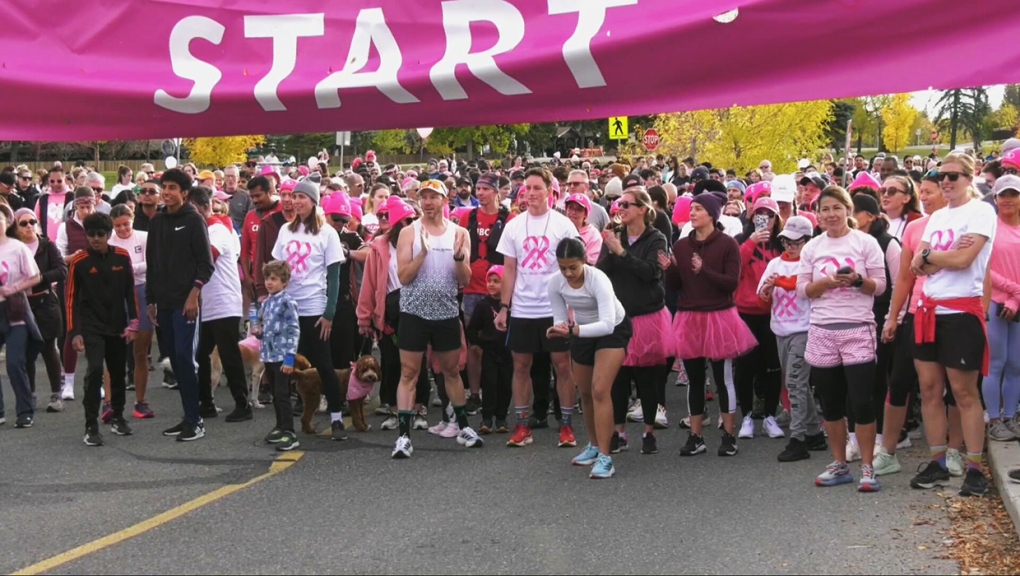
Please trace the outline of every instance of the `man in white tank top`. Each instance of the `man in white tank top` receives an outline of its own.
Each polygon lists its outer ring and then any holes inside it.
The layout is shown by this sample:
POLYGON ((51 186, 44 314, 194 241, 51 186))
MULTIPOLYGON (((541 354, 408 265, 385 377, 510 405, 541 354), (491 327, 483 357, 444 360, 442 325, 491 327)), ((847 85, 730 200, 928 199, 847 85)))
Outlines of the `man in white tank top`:
POLYGON ((442 183, 431 179, 422 185, 419 194, 423 217, 400 232, 397 247, 397 275, 402 285, 397 339, 402 369, 397 394, 399 435, 392 453, 392 458, 409 458, 413 451, 409 437, 418 377, 422 364, 422 356, 430 345, 445 378, 445 384, 459 427, 458 443, 467 447, 482 447, 482 439, 468 426, 464 389, 458 366, 463 345, 463 332, 459 317, 458 290, 470 282, 471 270, 467 257, 471 248, 467 232, 443 217, 443 209, 448 192, 442 183))

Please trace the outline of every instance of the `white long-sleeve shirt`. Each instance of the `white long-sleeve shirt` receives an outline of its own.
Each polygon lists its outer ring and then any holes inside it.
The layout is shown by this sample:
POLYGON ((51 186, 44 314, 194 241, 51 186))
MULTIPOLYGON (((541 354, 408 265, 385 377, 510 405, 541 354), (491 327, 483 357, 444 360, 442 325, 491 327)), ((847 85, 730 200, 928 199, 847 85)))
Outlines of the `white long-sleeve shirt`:
POLYGON ((612 284, 607 275, 600 270, 589 265, 584 265, 584 282, 581 288, 572 288, 563 275, 558 273, 551 276, 548 282, 548 292, 553 314, 554 324, 566 323, 568 319, 568 308, 573 310, 575 322, 578 326, 578 337, 592 338, 610 335, 625 318, 624 308, 616 297, 612 284))

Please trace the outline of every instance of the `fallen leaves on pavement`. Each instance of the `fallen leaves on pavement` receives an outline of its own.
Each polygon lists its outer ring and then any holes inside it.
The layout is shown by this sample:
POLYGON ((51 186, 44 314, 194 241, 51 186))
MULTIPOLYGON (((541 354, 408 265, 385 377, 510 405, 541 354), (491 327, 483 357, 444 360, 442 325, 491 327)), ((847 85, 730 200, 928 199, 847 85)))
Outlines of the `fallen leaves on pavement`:
POLYGON ((952 525, 947 557, 959 563, 962 574, 1020 574, 1020 540, 1010 517, 996 491, 991 487, 989 494, 981 498, 966 498, 955 494, 939 493, 946 501, 946 508, 952 525))

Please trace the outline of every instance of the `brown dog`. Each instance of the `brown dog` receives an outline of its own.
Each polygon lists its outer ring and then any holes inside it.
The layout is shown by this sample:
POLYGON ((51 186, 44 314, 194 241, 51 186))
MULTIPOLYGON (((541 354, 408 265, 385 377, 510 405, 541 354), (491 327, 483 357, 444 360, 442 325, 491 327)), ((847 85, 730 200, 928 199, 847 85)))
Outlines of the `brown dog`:
MULTIPOLYGON (((260 359, 260 342, 254 337, 249 337, 239 343, 245 373, 250 375, 249 403, 253 409, 261 409, 265 407, 258 399, 260 386, 265 368, 260 359)), ((211 387, 214 393, 221 381, 223 369, 217 346, 213 351, 211 357, 211 387)), ((295 356, 295 370, 308 369, 310 365, 306 358, 300 354, 295 356)), ((272 389, 272 378, 269 374, 270 390, 272 389)))
MULTIPOLYGON (((366 355, 361 357, 351 368, 335 370, 340 384, 342 396, 347 399, 354 428, 360 432, 366 432, 371 429, 365 419, 364 413, 365 387, 369 389, 381 380, 381 370, 378 362, 374 357, 366 355), (356 382, 352 382, 352 372, 356 382)), ((319 406, 322 393, 321 381, 315 368, 301 369, 295 368, 292 377, 303 403, 304 408, 300 419, 303 434, 316 434, 311 424, 312 417, 319 406)))

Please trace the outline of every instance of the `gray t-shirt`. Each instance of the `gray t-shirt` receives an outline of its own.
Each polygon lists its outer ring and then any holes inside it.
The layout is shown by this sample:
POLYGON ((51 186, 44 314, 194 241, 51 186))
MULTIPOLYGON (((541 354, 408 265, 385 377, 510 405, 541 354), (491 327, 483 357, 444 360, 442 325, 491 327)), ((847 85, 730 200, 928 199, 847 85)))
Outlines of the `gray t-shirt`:
POLYGON ((609 224, 610 220, 608 213, 601 205, 593 201, 591 213, 588 215, 587 222, 590 224, 600 232, 606 228, 609 224))

